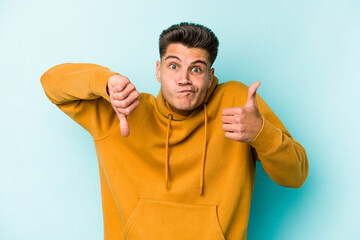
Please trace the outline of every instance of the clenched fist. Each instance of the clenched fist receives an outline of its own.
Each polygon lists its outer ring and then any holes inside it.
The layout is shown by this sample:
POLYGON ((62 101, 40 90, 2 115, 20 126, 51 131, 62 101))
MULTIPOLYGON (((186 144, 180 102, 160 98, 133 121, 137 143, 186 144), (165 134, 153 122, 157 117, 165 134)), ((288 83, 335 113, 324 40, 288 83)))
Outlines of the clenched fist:
POLYGON ((241 142, 249 143, 256 137, 260 130, 263 123, 263 118, 259 111, 256 100, 256 91, 261 82, 257 81, 250 86, 248 90, 248 96, 247 101, 244 107, 226 108, 222 111, 223 116, 221 120, 223 124, 222 128, 225 132, 225 137, 241 142))
POLYGON ((129 127, 127 121, 126 116, 132 113, 139 105, 139 99, 138 101, 139 93, 135 87, 128 78, 119 74, 111 76, 108 81, 107 85, 111 104, 115 111, 120 121, 120 128, 122 136, 127 137, 129 134, 129 127))

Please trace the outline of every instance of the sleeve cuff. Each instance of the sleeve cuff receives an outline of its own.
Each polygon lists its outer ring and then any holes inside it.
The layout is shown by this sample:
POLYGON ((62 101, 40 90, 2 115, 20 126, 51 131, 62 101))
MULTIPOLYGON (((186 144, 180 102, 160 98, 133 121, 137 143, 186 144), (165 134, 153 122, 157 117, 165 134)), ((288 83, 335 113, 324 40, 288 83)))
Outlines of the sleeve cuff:
POLYGON ((270 122, 263 117, 263 124, 258 134, 249 144, 253 147, 254 147, 256 151, 263 154, 270 153, 281 144, 282 138, 282 134, 281 130, 272 125, 270 122))
POLYGON ((90 81, 90 90, 96 95, 100 96, 104 98, 108 101, 110 102, 110 100, 109 96, 107 92, 107 83, 109 78, 113 75, 118 74, 118 73, 108 70, 110 69, 104 68, 103 69, 96 71, 92 77, 90 81))

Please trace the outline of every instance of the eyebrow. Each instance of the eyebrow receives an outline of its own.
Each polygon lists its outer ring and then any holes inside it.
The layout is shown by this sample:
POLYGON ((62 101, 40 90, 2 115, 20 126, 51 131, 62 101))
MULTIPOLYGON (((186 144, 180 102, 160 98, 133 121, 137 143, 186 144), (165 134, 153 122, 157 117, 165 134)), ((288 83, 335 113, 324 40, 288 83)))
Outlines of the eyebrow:
MULTIPOLYGON (((171 55, 167 56, 164 60, 165 61, 170 58, 174 58, 180 61, 181 62, 182 62, 180 58, 176 56, 171 55)), ((201 63, 205 65, 207 68, 207 63, 205 61, 201 60, 197 60, 191 63, 192 64, 201 63)))

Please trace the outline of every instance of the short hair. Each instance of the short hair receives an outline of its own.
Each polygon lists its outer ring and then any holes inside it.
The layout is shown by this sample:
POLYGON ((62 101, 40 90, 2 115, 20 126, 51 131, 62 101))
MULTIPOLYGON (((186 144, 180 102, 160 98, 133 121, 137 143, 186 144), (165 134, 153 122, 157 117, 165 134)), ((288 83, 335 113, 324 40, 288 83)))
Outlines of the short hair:
POLYGON ((166 29, 162 31, 160 35, 159 42, 159 46, 160 60, 164 55, 168 47, 171 43, 180 43, 190 48, 193 47, 197 48, 201 48, 207 51, 208 55, 208 59, 212 65, 216 58, 218 51, 219 42, 215 34, 208 28, 202 25, 193 23, 183 22, 182 23, 173 25, 166 29))

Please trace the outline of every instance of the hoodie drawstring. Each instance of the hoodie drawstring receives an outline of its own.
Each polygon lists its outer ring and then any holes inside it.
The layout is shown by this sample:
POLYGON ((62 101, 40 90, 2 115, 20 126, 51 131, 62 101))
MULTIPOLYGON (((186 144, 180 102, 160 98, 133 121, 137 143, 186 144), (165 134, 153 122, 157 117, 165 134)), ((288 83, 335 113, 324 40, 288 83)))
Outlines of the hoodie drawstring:
MULTIPOLYGON (((204 106, 204 141, 202 157, 201 165, 200 180, 200 195, 204 194, 203 193, 204 185, 205 160, 206 159, 207 145, 207 122, 208 118, 207 113, 207 107, 205 103, 204 106)), ((168 120, 166 139, 165 150, 166 154, 165 161, 165 189, 168 189, 169 177, 169 144, 170 130, 171 122, 173 117, 171 113, 168 116, 169 122, 168 120)))
POLYGON ((165 164, 165 188, 168 189, 169 169, 169 144, 170 128, 172 117, 172 116, 170 113, 168 116, 169 121, 167 127, 166 145, 165 146, 166 155, 165 164))
POLYGON ((204 194, 203 193, 204 184, 204 180, 205 162, 206 157, 207 143, 207 107, 205 103, 204 105, 204 131, 205 129, 204 138, 204 145, 202 159, 201 167, 200 180, 200 195, 204 194))

